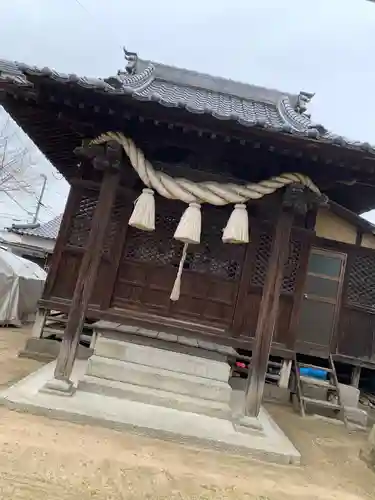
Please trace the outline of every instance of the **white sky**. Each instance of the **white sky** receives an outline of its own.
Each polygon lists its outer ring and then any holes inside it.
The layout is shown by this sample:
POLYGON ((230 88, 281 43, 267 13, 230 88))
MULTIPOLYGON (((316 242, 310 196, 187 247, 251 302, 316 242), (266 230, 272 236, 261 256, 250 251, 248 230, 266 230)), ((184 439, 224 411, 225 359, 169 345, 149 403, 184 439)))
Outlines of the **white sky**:
MULTIPOLYGON (((375 66, 372 59, 375 49, 375 4, 364 0, 191 0, 184 2, 169 0, 134 2, 118 0, 11 0, 1 7, 0 58, 22 61, 39 66, 50 66, 60 71, 89 76, 110 76, 124 66, 122 45, 133 51, 137 51, 140 57, 294 93, 303 90, 316 93, 309 108, 313 120, 340 134, 375 144, 375 66)), ((47 220, 62 210, 67 193, 67 186, 36 151, 33 158, 35 172, 31 176, 36 195, 41 187, 40 173, 48 174, 48 186, 41 220, 47 220)), ((11 222, 9 215, 22 220, 30 220, 29 213, 35 209, 36 197, 20 192, 15 197, 24 209, 0 195, 0 226, 11 222)), ((17 141, 21 144, 27 142, 22 133, 17 131, 17 141)), ((375 222, 375 212, 370 218, 375 222)))

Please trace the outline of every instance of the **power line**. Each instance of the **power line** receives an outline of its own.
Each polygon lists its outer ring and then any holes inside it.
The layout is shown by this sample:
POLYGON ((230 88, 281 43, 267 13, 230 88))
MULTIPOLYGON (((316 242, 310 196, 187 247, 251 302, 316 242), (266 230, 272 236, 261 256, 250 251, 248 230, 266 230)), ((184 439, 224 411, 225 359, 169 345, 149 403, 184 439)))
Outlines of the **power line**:
POLYGON ((17 201, 9 192, 5 191, 2 192, 7 196, 20 208, 27 213, 27 214, 32 216, 33 214, 34 213, 30 212, 17 201))
MULTIPOLYGON (((93 15, 93 13, 89 11, 87 7, 83 4, 82 0, 75 0, 76 3, 89 15, 90 15, 95 22, 98 22, 99 25, 103 26, 102 23, 102 19, 98 20, 97 17, 93 15)), ((119 45, 121 50, 123 49, 123 44, 119 43, 119 39, 118 41, 116 36, 116 45, 119 45)), ((113 35, 113 32, 111 32, 111 35, 113 35)))
POLYGON ((92 15, 90 11, 89 13, 89 11, 83 4, 80 0, 75 0, 78 5, 87 13, 90 15, 92 15))

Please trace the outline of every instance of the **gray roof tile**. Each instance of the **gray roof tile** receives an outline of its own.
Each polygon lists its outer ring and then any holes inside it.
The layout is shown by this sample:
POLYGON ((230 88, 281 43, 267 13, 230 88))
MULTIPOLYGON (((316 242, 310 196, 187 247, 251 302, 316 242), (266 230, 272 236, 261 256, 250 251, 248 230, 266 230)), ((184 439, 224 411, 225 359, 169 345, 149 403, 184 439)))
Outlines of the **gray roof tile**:
POLYGON ((138 100, 159 102, 163 106, 184 108, 189 112, 197 114, 209 114, 218 119, 235 121, 246 127, 256 126, 318 140, 339 146, 358 149, 375 154, 375 146, 348 139, 330 132, 322 125, 314 123, 306 113, 306 105, 314 95, 302 92, 298 95, 294 95, 196 72, 138 59, 136 55, 125 52, 128 65, 125 71, 119 71, 117 75, 105 79, 81 77, 74 74, 63 74, 49 68, 37 68, 22 63, 0 60, 0 80, 19 86, 32 86, 32 81, 27 77, 38 76, 45 76, 61 83, 69 83, 99 92, 122 95, 127 94, 138 100))
POLYGON ((31 229, 25 227, 21 228, 13 227, 8 229, 8 231, 18 234, 30 236, 43 238, 45 239, 56 240, 57 238, 61 223, 62 217, 62 213, 48 222, 39 226, 39 227, 31 229))

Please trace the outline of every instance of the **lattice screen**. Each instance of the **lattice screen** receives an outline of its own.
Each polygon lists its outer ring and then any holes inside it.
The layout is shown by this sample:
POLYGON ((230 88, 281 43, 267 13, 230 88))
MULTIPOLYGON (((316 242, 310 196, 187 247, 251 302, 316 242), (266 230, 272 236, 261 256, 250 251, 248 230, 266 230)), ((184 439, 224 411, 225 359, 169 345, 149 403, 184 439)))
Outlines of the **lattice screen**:
POLYGON ((91 222, 98 200, 99 191, 86 191, 82 196, 78 207, 72 219, 71 225, 68 237, 67 244, 75 247, 82 248, 86 245, 88 238, 91 225, 91 222))
MULTIPOLYGON (((210 207, 209 209, 203 209, 201 243, 197 245, 191 245, 185 263, 185 268, 193 271, 231 280, 236 280, 240 277, 245 251, 245 245, 237 245, 223 244, 221 240, 222 234, 222 229, 225 225, 228 215, 224 210, 210 207)), ((157 264, 178 266, 182 250, 182 244, 172 238, 181 216, 181 210, 171 211, 171 203, 167 202, 170 207, 160 210, 156 217, 156 231, 147 233, 129 227, 124 254, 124 258, 157 264)))
POLYGON ((347 285, 346 298, 347 302, 358 306, 375 308, 375 256, 370 254, 364 254, 360 253, 352 257, 347 274, 347 285))
MULTIPOLYGON (((98 201, 99 191, 87 191, 82 194, 76 213, 73 216, 68 238, 67 244, 74 247, 83 248, 87 243, 93 217, 98 201)), ((115 239, 121 229, 121 224, 128 224, 124 216, 124 210, 125 202, 123 197, 119 195, 115 200, 114 207, 111 213, 111 218, 106 233, 103 251, 104 254, 109 255, 115 239)))
POLYGON ((252 269, 251 281, 252 285, 263 286, 265 280, 265 276, 267 271, 269 258, 271 252, 272 238, 272 234, 264 232, 259 235, 259 239, 255 258, 252 269))
MULTIPOLYGON (((251 284, 257 286, 263 286, 264 284, 270 258, 272 241, 272 231, 267 232, 265 231, 260 234, 255 259, 253 265, 251 279, 251 284)), ((289 247, 289 252, 288 259, 284 267, 284 276, 282 286, 282 291, 291 293, 295 290, 295 285, 302 247, 302 243, 292 235, 289 247)))
POLYGON ((106 232, 103 251, 104 255, 109 255, 113 247, 114 242, 116 238, 122 230, 124 225, 128 225, 128 220, 127 220, 129 216, 126 210, 125 211, 126 202, 123 196, 118 195, 115 200, 113 209, 112 209, 110 221, 108 226, 106 232))
POLYGON ((288 259, 284 267, 284 276, 282 286, 282 291, 291 293, 295 291, 295 286, 302 248, 302 241, 295 239, 292 234, 291 241, 289 247, 289 252, 288 259))
POLYGON ((163 213, 156 214, 155 222, 156 232, 147 232, 136 229, 132 227, 128 228, 124 253, 124 258, 138 261, 164 265, 178 262, 181 251, 181 244, 172 238, 177 222, 177 217, 163 213))

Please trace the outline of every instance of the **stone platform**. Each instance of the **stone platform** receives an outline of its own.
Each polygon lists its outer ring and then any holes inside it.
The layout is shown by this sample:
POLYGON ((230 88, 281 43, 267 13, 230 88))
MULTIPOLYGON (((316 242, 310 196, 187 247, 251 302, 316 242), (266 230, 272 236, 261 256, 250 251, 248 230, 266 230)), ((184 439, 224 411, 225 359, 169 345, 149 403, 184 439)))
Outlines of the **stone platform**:
POLYGON ((102 321, 95 325, 97 339, 93 356, 89 359, 85 375, 78 385, 78 390, 119 398, 221 418, 230 419, 231 415, 230 402, 231 388, 228 382, 230 375, 230 367, 227 360, 229 354, 234 354, 233 349, 207 342, 200 342, 194 339, 174 334, 102 321))
MULTIPOLYGON (((189 445, 218 450, 229 453, 281 464, 300 464, 300 454, 263 408, 257 420, 258 428, 248 428, 246 432, 239 432, 230 420, 203 415, 144 403, 86 391, 77 390, 73 396, 67 397, 43 393, 39 390, 53 377, 55 362, 51 362, 0 394, 0 402, 11 409, 79 423, 100 425, 120 430, 126 430, 147 436, 175 441, 189 445)), ((75 365, 72 378, 76 386, 83 377, 87 368, 87 361, 78 360, 75 365)))
POLYGON ((53 379, 54 361, 3 393, 2 402, 12 408, 80 422, 91 422, 119 429, 124 428, 154 436, 222 450, 233 453, 285 464, 298 463, 301 456, 263 408, 257 418, 242 417, 243 391, 233 391, 229 384, 230 370, 228 355, 235 355, 234 349, 177 334, 100 321, 94 327, 96 341, 93 354, 88 361, 76 360, 74 372, 74 391, 59 393, 59 384, 53 379))

